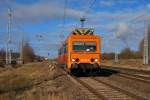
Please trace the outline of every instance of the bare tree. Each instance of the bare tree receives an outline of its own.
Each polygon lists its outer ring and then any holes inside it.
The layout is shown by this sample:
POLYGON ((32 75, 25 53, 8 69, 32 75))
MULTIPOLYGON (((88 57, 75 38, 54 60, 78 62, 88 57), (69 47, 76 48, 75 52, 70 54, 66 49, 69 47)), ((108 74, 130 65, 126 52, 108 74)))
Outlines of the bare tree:
POLYGON ((24 63, 31 62, 33 62, 35 57, 34 51, 33 50, 29 44, 30 43, 25 43, 23 47, 23 59, 24 63))

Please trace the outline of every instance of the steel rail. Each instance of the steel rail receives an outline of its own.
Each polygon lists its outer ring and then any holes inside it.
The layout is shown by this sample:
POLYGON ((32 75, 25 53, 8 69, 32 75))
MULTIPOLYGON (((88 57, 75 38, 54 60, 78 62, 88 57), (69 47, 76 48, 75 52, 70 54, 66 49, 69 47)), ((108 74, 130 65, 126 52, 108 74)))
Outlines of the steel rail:
MULTIPOLYGON (((143 82, 149 84, 150 84, 150 77, 140 76, 141 75, 132 74, 129 72, 130 73, 121 71, 117 74, 115 75, 117 75, 121 77, 122 77, 134 80, 141 82, 143 82)), ((104 70, 104 72, 109 73, 113 73, 110 71, 104 70)), ((115 68, 112 69, 115 70, 115 68)), ((135 69, 135 71, 136 71, 136 70, 135 69)), ((143 75, 144 75, 144 74, 143 73, 143 75)))
POLYGON ((128 91, 124 89, 122 89, 113 85, 112 85, 109 83, 107 83, 99 79, 95 78, 92 78, 95 80, 106 85, 110 87, 123 93, 130 96, 131 97, 132 97, 138 100, 145 100, 148 99, 142 96, 137 95, 128 91))

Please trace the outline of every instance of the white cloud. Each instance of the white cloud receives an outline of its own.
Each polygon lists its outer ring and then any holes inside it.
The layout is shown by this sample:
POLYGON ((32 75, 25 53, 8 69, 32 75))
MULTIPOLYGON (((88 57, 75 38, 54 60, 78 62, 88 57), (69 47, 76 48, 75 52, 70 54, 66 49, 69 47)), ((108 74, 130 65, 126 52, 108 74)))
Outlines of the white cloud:
MULTIPOLYGON (((15 10, 15 14, 16 18, 19 18, 20 19, 34 21, 32 20, 38 21, 50 19, 62 18, 63 17, 64 9, 62 6, 58 5, 54 5, 50 3, 45 3, 41 4, 28 5, 22 6, 17 6, 15 10)), ((67 17, 73 18, 77 18, 80 17, 79 14, 79 13, 83 13, 83 12, 69 8, 66 10, 67 14, 66 13, 67 17)))
POLYGON ((101 0, 100 3, 100 5, 105 6, 111 6, 115 4, 115 2, 106 0, 101 0))
POLYGON ((119 4, 134 4, 138 1, 136 0, 100 0, 100 5, 103 6, 109 7, 110 6, 115 6, 119 4))
MULTIPOLYGON (((142 15, 144 13, 146 13, 147 14, 145 18, 149 18, 150 14, 143 9, 133 9, 127 8, 126 10, 122 11, 118 11, 108 12, 104 11, 96 12, 96 10, 90 14, 88 16, 87 23, 86 21, 85 26, 87 26, 95 28, 95 29, 99 31, 96 32, 106 32, 103 34, 107 34, 113 31, 113 33, 116 32, 118 32, 118 37, 124 39, 128 40, 132 38, 133 39, 137 38, 135 37, 141 37, 136 41, 140 41, 140 40, 142 37, 142 32, 143 28, 141 28, 142 23, 144 18, 143 16, 138 18, 135 17, 142 15), (131 22, 132 19, 136 19, 135 20, 131 22), (134 23, 133 25, 131 24, 134 23)), ((64 0, 37 0, 39 1, 34 3, 28 4, 21 4, 11 0, 4 0, 5 2, 0 1, 0 7, 1 5, 0 11, 2 11, 1 14, 6 15, 7 15, 2 9, 2 7, 3 5, 12 6, 14 14, 14 18, 18 21, 22 21, 28 23, 26 24, 31 25, 32 22, 45 22, 52 19, 60 19, 63 17, 64 9, 64 0)), ((67 11, 67 20, 68 18, 73 19, 78 19, 83 15, 85 15, 85 12, 79 8, 83 8, 81 7, 72 7, 72 8, 68 6, 67 11)), ((100 0, 101 5, 104 6, 110 7, 114 5, 116 6, 117 4, 124 3, 133 3, 137 1, 138 0, 100 0)), ((66 30, 70 30, 66 32, 68 32, 77 25, 73 20, 69 20, 66 24, 65 26, 66 30)), ((106 37, 104 41, 107 39, 111 41, 112 41, 111 36, 113 36, 114 39, 114 34, 109 34, 111 35, 109 38, 106 37)), ((75 2, 74 3, 79 2, 76 0, 70 0, 69 3, 75 2)), ((80 1, 83 2, 87 2, 87 0, 83 0, 85 1, 80 1)), ((107 45, 111 45, 110 41, 107 45)), ((61 25, 57 25, 60 26, 57 28, 61 28, 61 25)), ((150 6, 149 4, 148 4, 147 5, 149 8, 150 6)), ((88 4, 89 3, 86 3, 86 7, 88 4)), ((53 34, 55 33, 51 33, 49 34, 53 34)), ((86 8, 84 4, 83 6, 85 7, 86 8)), ((132 42, 131 40, 129 43, 132 42)), ((6 16, 4 17, 7 18, 6 16)))
POLYGON ((144 30, 143 25, 144 19, 145 19, 149 20, 149 16, 150 16, 149 12, 143 9, 138 9, 140 10, 128 10, 124 11, 108 12, 98 12, 90 16, 89 19, 90 19, 88 23, 91 26, 95 26, 96 29, 99 30, 100 34, 102 32, 104 32, 102 37, 104 38, 103 41, 103 47, 105 52, 110 52, 111 50, 115 51, 113 50, 115 49, 110 49, 110 47, 115 48, 115 46, 119 49, 126 47, 124 46, 129 46, 131 49, 136 50, 138 49, 138 45, 142 38, 143 38, 144 30), (119 47, 117 47, 117 42, 119 42, 120 42, 119 47), (116 34, 119 40, 119 41, 116 38, 116 34), (105 34, 109 34, 110 36, 105 35, 105 34))
MULTIPOLYGON (((41 22, 46 21, 52 19, 58 19, 63 18, 64 10, 64 2, 54 1, 49 1, 45 2, 45 0, 44 1, 40 1, 32 4, 22 4, 14 2, 3 2, 3 3, 1 2, 0 4, 8 5, 13 8, 14 17, 18 22, 18 20, 24 22, 41 22)), ((66 14, 67 18, 76 19, 81 17, 81 15, 85 15, 85 12, 75 9, 71 8, 67 8, 66 10, 66 14)), ((3 13, 1 15, 5 16, 2 18, 6 18, 6 8, 5 11, 3 9, 3 13)), ((6 0, 8 1, 10 0, 6 0)))

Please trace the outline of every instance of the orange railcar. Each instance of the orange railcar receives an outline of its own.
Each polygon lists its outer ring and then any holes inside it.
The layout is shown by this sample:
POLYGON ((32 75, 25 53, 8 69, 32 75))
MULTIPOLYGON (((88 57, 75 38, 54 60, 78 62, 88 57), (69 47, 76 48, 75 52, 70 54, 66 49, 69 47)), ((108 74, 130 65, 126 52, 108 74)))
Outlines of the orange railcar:
POLYGON ((82 69, 99 69, 100 67, 100 58, 101 60, 100 54, 101 40, 99 36, 93 35, 92 31, 89 29, 77 29, 71 33, 70 34, 67 39, 63 42, 61 47, 59 48, 58 61, 65 66, 66 70, 67 68, 69 72, 70 71, 73 69, 82 67, 82 69), (84 65, 86 65, 95 65, 88 67, 84 65), (83 66, 78 66, 81 65, 83 66), (89 33, 91 34, 88 34, 89 33))

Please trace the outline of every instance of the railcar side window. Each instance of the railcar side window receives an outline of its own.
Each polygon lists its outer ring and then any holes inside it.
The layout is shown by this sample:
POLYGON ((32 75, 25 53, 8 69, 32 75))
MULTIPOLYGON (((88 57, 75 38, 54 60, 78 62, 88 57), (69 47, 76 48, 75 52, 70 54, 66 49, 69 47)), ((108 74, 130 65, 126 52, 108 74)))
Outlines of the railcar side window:
POLYGON ((67 44, 65 44, 59 49, 58 54, 58 55, 62 55, 66 53, 67 53, 67 44))
POLYGON ((68 51, 68 45, 66 43, 66 54, 68 51))
POLYGON ((61 55, 61 50, 59 48, 58 55, 61 55))
POLYGON ((65 53, 62 52, 64 51, 62 46, 61 51, 61 55, 65 53))
POLYGON ((64 53, 67 53, 67 44, 65 44, 64 49, 64 53))
POLYGON ((96 42, 87 42, 75 41, 77 42, 73 42, 73 50, 76 51, 88 51, 86 52, 94 51, 92 52, 96 51, 96 42))
POLYGON ((63 52, 64 54, 67 53, 67 44, 64 44, 63 48, 63 52))

